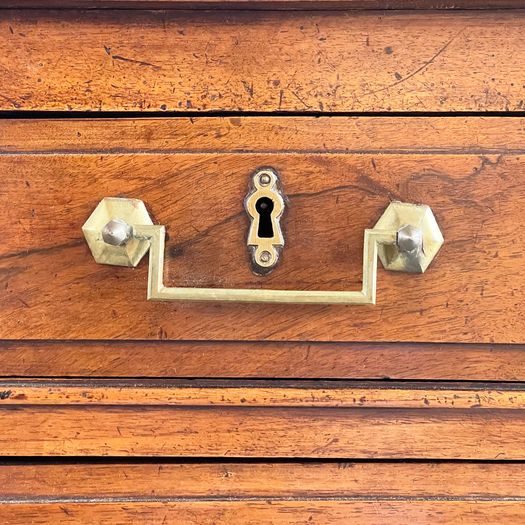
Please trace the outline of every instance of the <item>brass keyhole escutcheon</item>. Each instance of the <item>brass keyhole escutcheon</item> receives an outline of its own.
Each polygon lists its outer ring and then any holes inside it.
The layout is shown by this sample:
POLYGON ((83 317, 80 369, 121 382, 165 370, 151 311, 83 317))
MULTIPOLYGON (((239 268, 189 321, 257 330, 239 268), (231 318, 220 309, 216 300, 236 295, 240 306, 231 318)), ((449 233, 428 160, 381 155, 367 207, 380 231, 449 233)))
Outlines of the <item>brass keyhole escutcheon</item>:
POLYGON ((280 224, 280 219, 285 207, 285 202, 280 185, 280 181, 277 172, 272 168, 260 168, 252 175, 249 192, 245 200, 245 208, 250 220, 250 226, 248 234, 247 243, 251 258, 253 272, 259 275, 266 275, 274 268, 278 261, 280 253, 284 245, 284 238, 280 224))

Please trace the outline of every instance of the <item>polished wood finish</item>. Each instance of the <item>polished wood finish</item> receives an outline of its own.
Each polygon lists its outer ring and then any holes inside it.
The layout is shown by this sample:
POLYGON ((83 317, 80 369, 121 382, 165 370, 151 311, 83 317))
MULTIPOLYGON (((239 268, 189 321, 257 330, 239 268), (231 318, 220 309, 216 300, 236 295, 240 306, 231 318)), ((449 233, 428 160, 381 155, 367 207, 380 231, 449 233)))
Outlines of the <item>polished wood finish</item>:
POLYGON ((4 0, 0 8, 61 8, 124 9, 242 9, 256 10, 269 9, 296 10, 300 9, 311 10, 386 9, 500 9, 521 8, 525 7, 523 0, 191 0, 48 0, 4 0))
POLYGON ((182 463, 122 463, 88 464, 75 462, 55 464, 22 463, 0 465, 0 501, 16 501, 26 497, 35 501, 42 500, 104 498, 115 500, 122 498, 144 499, 153 498, 205 498, 211 496, 218 498, 357 498, 390 498, 409 499, 413 498, 516 499, 525 498, 525 470, 521 463, 374 462, 274 463, 182 463))
POLYGON ((207 465, 157 463, 153 464, 81 464, 0 466, 0 517, 8 524, 45 523, 125 523, 150 522, 181 523, 258 523, 314 523, 405 524, 407 517, 413 517, 416 523, 483 523, 520 522, 524 519, 523 468, 518 464, 379 463, 243 464, 230 463, 207 465))
POLYGON ((525 352, 523 347, 518 345, 386 344, 293 343, 179 342, 4 342, 0 344, 0 376, 51 377, 56 376, 159 377, 316 378, 471 380, 525 381, 525 352))
POLYGON ((519 10, 503 11, 365 12, 289 12, 237 11, 178 12, 172 11, 59 11, 3 11, 0 23, 0 110, 230 111, 368 112, 522 111, 524 107, 522 65, 525 60, 524 12, 519 10))
POLYGON ((23 503, 0 507, 0 519, 11 525, 24 525, 29 522, 36 524, 82 524, 94 521, 101 524, 170 523, 182 523, 190 525, 291 525, 308 525, 315 519, 315 524, 330 525, 345 525, 352 523, 363 525, 403 525, 409 521, 415 523, 485 525, 489 523, 519 523, 525 518, 522 501, 394 501, 387 500, 351 501, 338 500, 334 501, 281 501, 273 502, 251 501, 157 502, 88 504, 84 503, 46 504, 23 503))
POLYGON ((519 0, 256 0, 49 0, 8 0, 0 5, 0 108, 16 118, 0 121, 0 232, 0 451, 0 523, 116 523, 261 524, 508 524, 525 522, 525 322, 521 313, 525 302, 523 153, 525 134, 523 70, 525 4, 519 0), (366 308, 146 303, 146 263, 134 270, 96 266, 79 229, 99 199, 108 194, 140 197, 169 232, 166 282, 193 286, 359 289, 363 228, 371 227, 391 199, 431 204, 447 242, 427 274, 416 277, 379 271, 378 306, 366 308), (280 170, 290 202, 284 222, 287 242, 281 265, 269 278, 256 278, 249 272, 245 243, 247 220, 241 207, 250 173, 263 164, 280 170), (30 111, 115 111, 116 119, 33 119, 30 111), (170 115, 166 118, 122 118, 128 111, 170 115), (503 112, 489 118, 472 115, 484 111, 503 112), (218 112, 226 117, 204 117, 205 112, 218 112))
POLYGON ((179 152, 196 153, 224 151, 242 153, 307 152, 312 154, 327 153, 388 153, 453 154, 464 153, 485 154, 522 153, 525 140, 525 117, 424 117, 361 116, 357 117, 328 116, 312 118, 307 116, 212 117, 200 116, 196 117, 156 118, 64 118, 34 119, 22 118, 0 121, 0 153, 71 154, 92 153, 160 153, 179 152))
POLYGON ((151 406, 278 407, 416 408, 431 409, 439 408, 464 409, 468 408, 521 410, 525 409, 525 391, 521 386, 499 383, 494 389, 490 386, 465 383, 373 383, 304 381, 287 383, 276 381, 242 382, 208 381, 191 382, 169 381, 140 383, 136 380, 120 381, 99 380, 95 381, 50 380, 44 381, 0 381, 0 407, 19 405, 135 405, 151 406))
POLYGON ((81 376, 112 377, 173 377, 272 378, 395 379, 525 381, 525 346, 518 345, 354 343, 272 342, 186 342, 155 341, 149 342, 125 341, 78 341, 1 341, 0 346, 0 377, 20 376, 25 377, 81 376))
POLYGON ((148 407, 82 407, 28 406, 6 408, 2 419, 7 422, 0 432, 0 445, 4 456, 145 456, 184 457, 309 458, 418 459, 525 460, 525 449, 522 437, 525 430, 525 417, 522 411, 494 410, 403 409, 285 408, 234 408, 148 407))
POLYGON ((392 385, 391 389, 380 383, 365 391, 364 385, 311 383, 279 386, 271 382, 264 384, 213 384, 139 383, 31 383, 3 381, 0 404, 3 425, 0 431, 0 447, 4 456, 157 456, 275 458, 286 457, 343 458, 514 460, 525 459, 525 449, 521 436, 525 430, 523 389, 498 384, 499 390, 486 386, 392 385))
MULTIPOLYGON (((28 149, 12 133, 9 150, 0 155, 0 167, 5 174, 0 201, 5 212, 0 219, 4 236, 0 251, 5 299, 0 305, 0 337, 7 339, 158 339, 364 341, 495 343, 524 343, 525 321, 521 313, 525 295, 525 268, 521 246, 525 245, 525 231, 515 219, 521 216, 525 200, 522 150, 503 151, 483 151, 490 143, 491 121, 482 148, 472 147, 468 132, 442 141, 456 144, 444 152, 417 148, 389 151, 377 145, 375 151, 357 147, 349 151, 303 147, 290 150, 276 137, 272 150, 229 150, 225 147, 196 150, 114 151, 110 150, 82 151, 82 134, 90 121, 75 122, 77 154, 28 149), (163 303, 146 301, 146 263, 133 270, 95 264, 79 229, 102 196, 124 195, 144 199, 156 221, 168 227, 166 283, 186 286, 337 290, 360 288, 363 230, 373 226, 390 201, 423 202, 431 206, 447 241, 427 273, 413 276, 380 270, 378 281, 378 305, 364 307, 163 303), (243 206, 249 175, 260 165, 273 165, 280 172, 290 204, 283 222, 287 243, 279 267, 264 279, 251 274, 245 242, 247 219, 243 206)), ((331 119, 294 119, 289 130, 305 129, 300 135, 330 134, 331 119)), ((408 136, 416 136, 424 119, 399 120, 408 136)), ((210 136, 224 129, 223 123, 208 126, 210 136)), ((257 136, 257 117, 247 127, 257 136)), ((178 120, 173 120, 170 128, 177 135, 178 120)), ((360 125, 352 120, 349 130, 360 125)), ((9 129, 11 120, 1 124, 9 129)))
POLYGON ((525 460, 525 449, 522 437, 525 430, 525 417, 521 411, 459 410, 384 409, 248 408, 139 407, 65 407, 29 406, 6 409, 3 419, 10 422, 0 430, 0 445, 5 456, 145 456, 184 457, 309 458, 418 459, 525 460))

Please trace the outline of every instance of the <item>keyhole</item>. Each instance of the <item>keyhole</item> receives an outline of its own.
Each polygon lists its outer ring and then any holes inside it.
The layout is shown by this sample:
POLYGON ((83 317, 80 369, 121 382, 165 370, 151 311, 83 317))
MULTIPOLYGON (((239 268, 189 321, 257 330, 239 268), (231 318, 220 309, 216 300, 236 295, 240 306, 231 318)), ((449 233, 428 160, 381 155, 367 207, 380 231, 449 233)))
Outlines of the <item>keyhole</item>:
POLYGON ((256 210, 259 214, 258 237, 263 238, 272 238, 274 235, 271 214, 274 208, 274 203, 270 198, 266 197, 262 197, 257 201, 255 206, 256 210))

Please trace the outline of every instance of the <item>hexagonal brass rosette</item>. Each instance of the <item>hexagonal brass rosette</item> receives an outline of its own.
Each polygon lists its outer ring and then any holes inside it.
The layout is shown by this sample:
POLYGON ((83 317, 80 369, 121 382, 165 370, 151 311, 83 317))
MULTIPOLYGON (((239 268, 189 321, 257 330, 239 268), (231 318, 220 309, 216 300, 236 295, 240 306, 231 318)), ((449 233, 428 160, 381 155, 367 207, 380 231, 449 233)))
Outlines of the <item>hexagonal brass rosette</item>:
POLYGON ((378 248, 378 255, 384 267, 389 270, 416 273, 421 273, 425 271, 436 255, 443 244, 444 239, 430 207, 426 205, 419 205, 392 201, 373 228, 380 230, 392 230, 397 232, 397 242, 393 244, 381 244, 378 248))
POLYGON ((145 239, 140 239, 133 236, 133 226, 144 225, 153 225, 152 221, 143 202, 137 199, 107 197, 102 199, 83 226, 82 230, 96 263, 133 267, 137 265, 149 249, 149 241, 145 239))

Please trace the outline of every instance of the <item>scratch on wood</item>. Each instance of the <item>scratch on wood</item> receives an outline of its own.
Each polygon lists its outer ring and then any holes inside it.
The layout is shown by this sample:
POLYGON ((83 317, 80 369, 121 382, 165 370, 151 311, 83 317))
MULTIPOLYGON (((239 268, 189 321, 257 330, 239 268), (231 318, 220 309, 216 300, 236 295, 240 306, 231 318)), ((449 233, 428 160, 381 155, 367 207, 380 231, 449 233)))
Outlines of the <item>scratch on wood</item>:
POLYGON ((373 95, 385 91, 402 83, 408 80, 423 71, 427 68, 443 53, 444 53, 449 46, 466 30, 466 26, 459 31, 440 48, 430 59, 425 62, 418 68, 409 74, 405 77, 400 79, 393 83, 383 87, 376 90, 366 92, 361 96, 373 95))
POLYGON ((122 55, 111 55, 111 59, 120 61, 127 62, 143 66, 150 67, 156 70, 160 70, 161 68, 160 66, 147 62, 139 60, 129 58, 121 56, 122 55))

